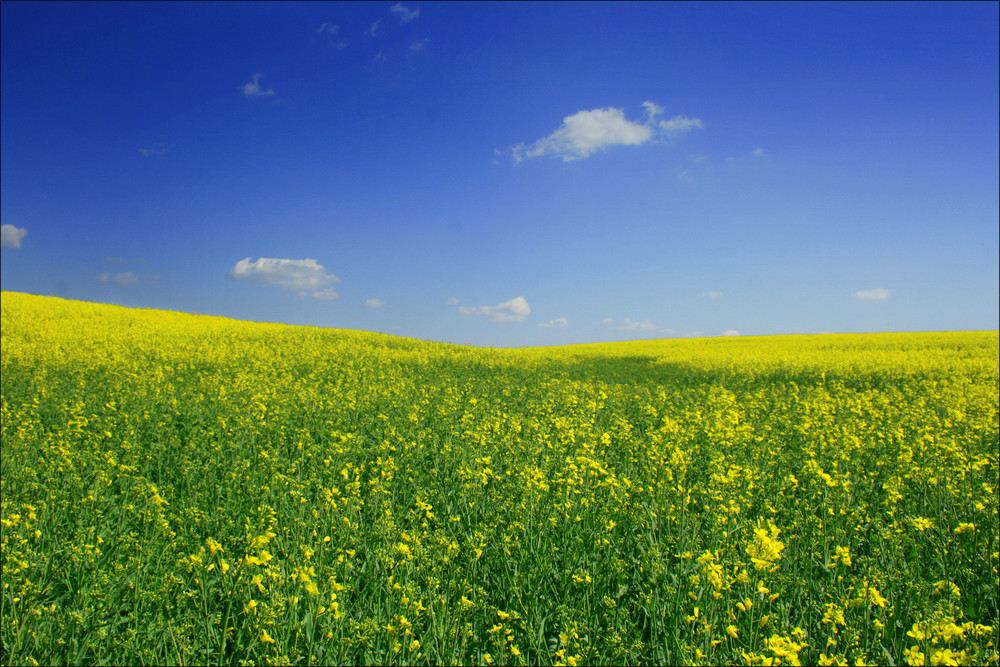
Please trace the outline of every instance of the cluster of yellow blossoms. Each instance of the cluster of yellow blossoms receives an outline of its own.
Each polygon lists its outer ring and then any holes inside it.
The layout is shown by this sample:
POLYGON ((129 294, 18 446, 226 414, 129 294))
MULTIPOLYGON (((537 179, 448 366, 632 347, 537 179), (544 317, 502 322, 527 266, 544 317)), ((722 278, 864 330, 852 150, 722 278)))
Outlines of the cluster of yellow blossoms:
POLYGON ((293 664, 987 664, 998 662, 998 409, 1000 341, 996 332, 808 336, 656 341, 530 349, 478 349, 351 331, 254 323, 3 293, 0 526, 2 664, 98 663, 293 664))

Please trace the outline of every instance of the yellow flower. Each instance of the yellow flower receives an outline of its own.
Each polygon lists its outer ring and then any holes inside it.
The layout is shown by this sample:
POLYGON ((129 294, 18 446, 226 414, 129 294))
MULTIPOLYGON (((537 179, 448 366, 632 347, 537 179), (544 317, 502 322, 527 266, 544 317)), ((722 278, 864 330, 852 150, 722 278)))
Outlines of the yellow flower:
POLYGON ((850 552, 848 547, 838 546, 834 547, 836 552, 833 558, 834 565, 839 562, 846 566, 850 566, 852 563, 850 552))
POLYGON ((906 657, 908 664, 915 666, 922 666, 926 664, 926 658, 924 653, 920 652, 919 647, 920 646, 914 645, 911 648, 903 650, 906 657))
POLYGON ((222 550, 221 544, 212 538, 207 538, 206 542, 209 548, 210 555, 214 555, 222 550))
POLYGON ((725 630, 728 635, 735 639, 738 639, 738 629, 733 625, 728 625, 725 630))
POLYGON ((946 648, 941 650, 935 650, 931 655, 931 664, 935 665, 956 666, 964 663, 960 662, 960 658, 964 658, 963 652, 956 653, 946 648))
POLYGON ((784 543, 777 539, 781 531, 770 521, 767 529, 759 527, 754 530, 753 541, 747 545, 745 551, 750 556, 755 569, 773 571, 777 570, 776 561, 781 558, 781 552, 785 547, 784 543))
POLYGON ((922 627, 920 623, 914 623, 911 630, 907 632, 907 635, 919 641, 924 640, 927 636, 922 627))
POLYGON ((961 522, 954 530, 953 533, 957 535, 967 532, 973 532, 977 529, 974 523, 961 522))
POLYGON ((268 633, 266 629, 262 629, 262 633, 260 641, 264 643, 274 643, 275 641, 268 633))

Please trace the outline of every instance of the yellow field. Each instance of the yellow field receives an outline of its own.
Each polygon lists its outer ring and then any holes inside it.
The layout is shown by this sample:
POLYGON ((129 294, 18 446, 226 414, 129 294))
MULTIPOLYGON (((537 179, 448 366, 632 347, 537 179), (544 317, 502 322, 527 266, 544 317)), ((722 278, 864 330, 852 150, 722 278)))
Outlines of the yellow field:
POLYGON ((2 664, 70 663, 319 664, 650 664, 996 664, 998 660, 998 423, 1000 343, 997 332, 798 336, 655 341, 512 350, 471 348, 351 331, 241 322, 223 319, 2 293, 2 664))

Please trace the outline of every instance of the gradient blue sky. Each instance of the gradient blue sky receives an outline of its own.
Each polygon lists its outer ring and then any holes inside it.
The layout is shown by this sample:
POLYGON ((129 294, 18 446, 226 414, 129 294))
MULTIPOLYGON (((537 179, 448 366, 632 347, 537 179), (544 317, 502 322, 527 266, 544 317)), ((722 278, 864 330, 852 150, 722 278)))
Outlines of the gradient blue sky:
POLYGON ((696 335, 991 329, 999 327, 998 3, 861 4, 474 4, 417 2, 356 4, 2 3, 2 289, 86 300, 229 316, 241 319, 351 328, 474 345, 523 346, 696 335))

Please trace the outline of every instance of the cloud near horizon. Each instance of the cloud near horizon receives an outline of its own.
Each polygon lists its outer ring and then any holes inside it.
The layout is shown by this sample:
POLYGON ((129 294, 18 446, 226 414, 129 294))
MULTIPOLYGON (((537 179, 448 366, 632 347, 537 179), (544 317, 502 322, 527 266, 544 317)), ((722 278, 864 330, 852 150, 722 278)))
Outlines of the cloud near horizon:
POLYGON ((858 290, 852 295, 856 298, 868 300, 886 300, 890 295, 892 290, 882 287, 869 290, 858 290))
POLYGON ((3 224, 0 228, 0 246, 8 248, 20 248, 22 239, 28 234, 26 228, 19 228, 10 224, 3 224))
POLYGON ((656 326, 649 318, 641 321, 634 321, 630 318, 626 317, 624 321, 619 327, 625 330, 652 330, 656 329, 656 326))
POLYGON ((568 319, 564 317, 560 317, 549 321, 550 322, 540 322, 536 325, 542 327, 555 328, 564 328, 568 326, 568 319))
POLYGON ((365 307, 372 308, 378 308, 384 306, 385 302, 377 298, 368 298, 365 302, 365 307))
POLYGON ((300 260, 292 259, 260 258, 253 262, 247 257, 234 265, 227 274, 229 278, 275 285, 288 290, 298 290, 300 295, 325 300, 333 300, 339 296, 333 288, 327 285, 340 282, 339 277, 326 272, 325 268, 314 259, 308 258, 300 260))
POLYGON ((631 146, 643 144, 659 136, 668 137, 705 126, 702 120, 679 115, 667 120, 658 120, 665 110, 654 103, 647 101, 642 104, 647 117, 644 123, 627 120, 623 109, 611 107, 580 111, 564 118, 561 126, 551 134, 528 145, 523 142, 511 148, 510 152, 515 161, 545 156, 558 157, 567 162, 583 159, 610 146, 631 146))
POLYGON ((459 313, 466 315, 485 315, 490 316, 491 321, 497 322, 508 321, 523 321, 531 311, 528 303, 522 295, 518 297, 494 306, 469 307, 463 306, 459 306, 459 313))
POLYGON ((141 282, 145 284, 153 284, 157 283, 159 279, 159 275, 146 275, 138 276, 130 271, 116 273, 104 272, 96 277, 97 282, 106 283, 114 283, 122 287, 128 287, 137 284, 141 282))

